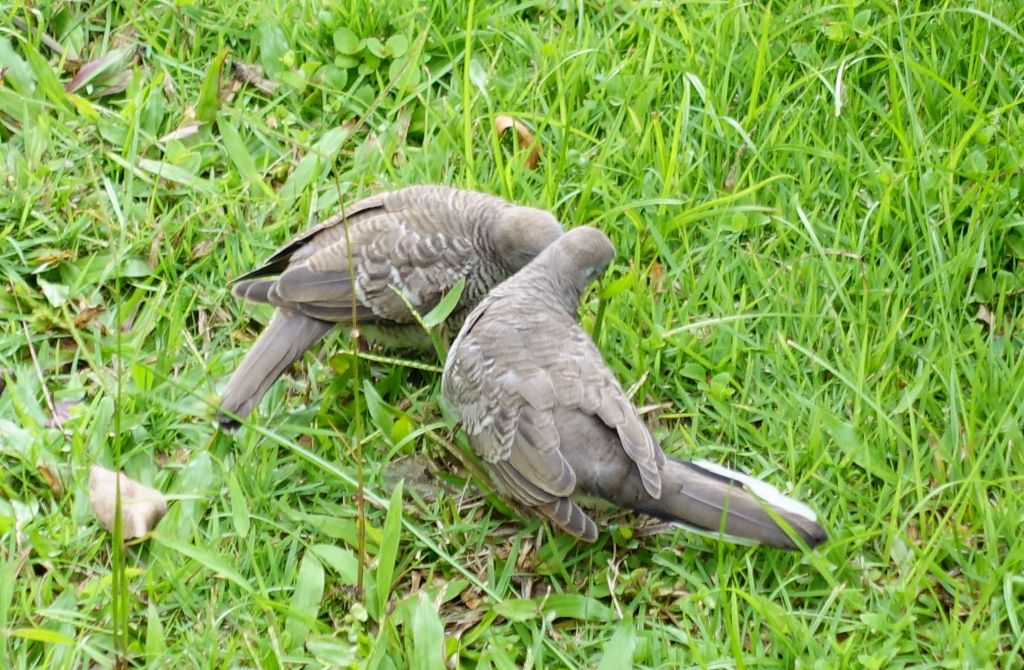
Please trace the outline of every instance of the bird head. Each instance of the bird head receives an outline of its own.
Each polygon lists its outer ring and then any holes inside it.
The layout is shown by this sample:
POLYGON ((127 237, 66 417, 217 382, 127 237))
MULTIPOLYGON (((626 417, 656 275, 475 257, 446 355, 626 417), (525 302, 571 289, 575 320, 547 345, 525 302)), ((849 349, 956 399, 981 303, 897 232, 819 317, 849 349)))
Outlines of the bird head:
POLYGON ((562 286, 570 286, 576 290, 576 298, 593 282, 600 277, 615 256, 615 250, 609 238, 601 230, 588 226, 581 226, 566 233, 541 254, 535 263, 544 267, 544 272, 550 274, 562 286))
POLYGON ((562 226, 550 212, 529 207, 513 206, 504 211, 498 225, 494 229, 495 252, 510 271, 514 273, 526 265, 540 254, 547 247, 561 236, 563 232, 562 226))

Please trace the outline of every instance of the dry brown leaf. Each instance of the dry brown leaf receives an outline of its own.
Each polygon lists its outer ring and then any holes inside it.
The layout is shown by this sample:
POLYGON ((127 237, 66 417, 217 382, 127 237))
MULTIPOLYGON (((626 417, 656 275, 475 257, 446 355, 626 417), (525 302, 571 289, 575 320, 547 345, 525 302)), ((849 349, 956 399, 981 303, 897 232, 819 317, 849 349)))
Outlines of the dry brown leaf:
POLYGON ((99 315, 103 314, 106 310, 105 306, 101 305, 95 306, 86 306, 77 313, 73 321, 75 327, 79 329, 88 328, 99 315))
POLYGON ((723 189, 727 192, 732 192, 735 187, 736 175, 738 163, 734 163, 730 168, 723 185, 723 189))
POLYGON ((168 133, 161 137, 158 141, 164 143, 174 140, 181 140, 198 134, 201 122, 195 120, 185 123, 175 130, 168 133))
POLYGON ((76 405, 81 403, 81 400, 62 400, 53 404, 52 415, 46 422, 46 426, 50 428, 60 428, 67 420, 71 418, 71 408, 76 405))
POLYGON ((63 262, 73 260, 75 255, 69 250, 47 249, 33 255, 33 261, 38 264, 33 270, 33 273, 39 273, 45 270, 53 267, 63 262))
POLYGON ((649 284, 655 293, 660 293, 664 291, 665 277, 666 275, 664 266, 660 262, 655 262, 651 267, 649 274, 649 284))
POLYGON ((409 456, 388 462, 384 467, 381 476, 385 486, 390 490, 394 489, 400 481, 404 481, 405 490, 413 489, 426 503, 431 503, 437 498, 439 486, 432 475, 429 460, 422 456, 409 456))
POLYGON ((534 137, 530 130, 521 122, 511 116, 503 115, 496 115, 494 122, 496 132, 499 137, 511 128, 515 131, 518 141, 519 147, 524 148, 529 148, 529 153, 527 158, 525 164, 528 169, 533 169, 537 166, 540 156, 540 150, 539 143, 535 142, 534 137))
POLYGON ((138 34, 136 29, 132 26, 129 26, 116 33, 111 43, 112 48, 125 47, 130 47, 134 48, 138 40, 138 34))
POLYGON ((746 145, 743 144, 739 147, 735 161, 730 168, 723 184, 723 189, 728 192, 732 192, 735 187, 736 175, 740 161, 746 150, 746 145))
POLYGON ((190 461, 191 451, 185 448, 180 448, 172 453, 168 452, 156 452, 154 456, 156 462, 160 467, 164 467, 170 463, 182 465, 190 461))
POLYGON ((994 319, 993 315, 987 307, 983 304, 979 306, 976 319, 987 325, 990 330, 992 328, 994 319))
POLYGON ((176 97, 176 93, 173 78, 167 69, 163 68, 162 88, 165 96, 169 101, 174 99, 176 97))
POLYGON ((208 239, 204 239, 195 245, 192 250, 192 256, 193 260, 202 258, 208 255, 214 249, 214 241, 208 239))
POLYGON ((278 89, 278 83, 272 80, 265 78, 262 66, 255 64, 249 64, 238 61, 232 61, 232 73, 235 79, 240 82, 249 84, 266 93, 272 94, 278 89))
POLYGON ((97 519, 108 531, 113 532, 115 519, 116 493, 119 481, 121 492, 121 513, 123 536, 125 540, 141 537, 151 530, 167 511, 167 503, 161 492, 130 479, 122 474, 95 465, 90 469, 89 490, 90 504, 97 519))
POLYGON ((37 470, 41 476, 46 482, 53 494, 58 497, 62 494, 63 490, 62 484, 59 478, 50 466, 44 463, 39 463, 37 466, 37 470))
POLYGON ((397 167, 404 163, 404 147, 406 144, 407 136, 412 117, 412 110, 408 107, 404 107, 399 113, 396 129, 396 136, 397 140, 395 153, 392 157, 392 164, 397 167))
POLYGON ((474 587, 470 586, 463 590, 460 594, 460 599, 462 602, 468 609, 473 610, 477 609, 481 604, 478 590, 474 587))
MULTIPOLYGON (((63 56, 65 52, 60 43, 44 31, 39 34, 40 42, 52 51, 59 56, 63 56)), ((31 34, 35 32, 29 26, 25 21, 18 17, 11 17, 11 21, 16 28, 24 33, 31 34)), ((5 69, 0 68, 0 76, 5 69)))
POLYGON ((641 406, 637 408, 637 413, 642 416, 661 410, 670 409, 675 405, 668 401, 662 401, 662 402, 651 404, 641 406))
POLYGON ((113 48, 102 56, 83 65, 64 87, 67 92, 74 93, 79 91, 95 98, 116 94, 125 91, 132 78, 132 68, 135 58, 134 47, 123 44, 113 48))

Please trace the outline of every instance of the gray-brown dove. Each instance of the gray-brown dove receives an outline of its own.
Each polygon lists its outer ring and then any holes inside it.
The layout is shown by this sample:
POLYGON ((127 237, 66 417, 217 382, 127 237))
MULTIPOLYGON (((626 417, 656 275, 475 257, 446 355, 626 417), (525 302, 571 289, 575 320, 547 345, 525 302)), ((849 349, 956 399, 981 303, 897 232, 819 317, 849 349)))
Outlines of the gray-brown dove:
POLYGON ((476 453, 486 462, 496 486, 515 500, 545 516, 562 529, 588 542, 597 539, 597 526, 573 500, 574 494, 595 497, 659 518, 736 541, 752 541, 788 549, 799 548, 791 534, 812 547, 827 539, 812 510, 762 481, 708 462, 678 460, 666 456, 585 331, 579 326, 576 314, 581 293, 601 274, 614 256, 612 244, 602 232, 586 226, 567 232, 518 273, 494 289, 467 318, 447 357, 442 383, 443 396, 458 413, 476 453))
POLYGON ((352 325, 353 315, 362 330, 373 339, 422 346, 423 333, 405 302, 425 314, 463 277, 466 281, 458 304, 446 323, 455 333, 468 313, 491 288, 528 263, 563 231, 551 212, 518 205, 492 195, 438 185, 418 185, 362 199, 281 247, 261 266, 237 279, 232 291, 235 296, 276 306, 276 312, 231 378, 222 397, 218 423, 229 430, 251 412, 273 382, 312 345, 339 323, 352 325))

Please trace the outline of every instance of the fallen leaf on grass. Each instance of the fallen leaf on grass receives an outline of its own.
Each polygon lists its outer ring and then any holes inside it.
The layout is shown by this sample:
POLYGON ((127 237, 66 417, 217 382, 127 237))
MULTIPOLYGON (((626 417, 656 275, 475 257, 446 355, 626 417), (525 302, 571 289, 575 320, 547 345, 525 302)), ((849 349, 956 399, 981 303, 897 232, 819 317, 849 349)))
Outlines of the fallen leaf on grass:
POLYGON ((511 116, 503 115, 497 115, 494 120, 495 130, 499 137, 504 134, 507 130, 512 129, 515 131, 520 148, 529 148, 529 153, 525 162, 526 167, 533 170, 538 164, 540 156, 540 152, 539 143, 535 143, 533 135, 527 127, 521 122, 511 116))
POLYGON ((396 129, 397 145, 396 151, 392 157, 392 164, 397 167, 404 163, 405 159, 403 147, 405 146, 409 128, 412 118, 412 112, 409 107, 405 107, 399 112, 397 125, 396 129))
MULTIPOLYGON (((65 52, 60 43, 44 31, 40 31, 39 38, 41 43, 59 56, 63 56, 65 52)), ((27 35, 34 32, 25 21, 18 17, 11 17, 12 24, 19 30, 27 35)))
POLYGON ((182 125, 178 128, 162 136, 158 141, 164 143, 174 140, 181 140, 198 134, 200 128, 202 124, 196 120, 192 120, 182 125))
POLYGON ((101 525, 110 532, 114 530, 116 499, 116 492, 120 481, 121 497, 121 515, 124 541, 141 537, 151 530, 167 511, 167 503, 160 491, 134 481, 119 473, 95 465, 90 469, 89 490, 89 500, 94 513, 101 525))
POLYGON ((723 184, 723 189, 727 192, 732 192, 735 187, 736 175, 738 163, 734 163, 730 168, 723 184))
POLYGON ((185 448, 180 448, 172 453, 168 452, 155 452, 155 461, 160 467, 164 467, 169 463, 183 465, 190 460, 191 452, 185 448))
POLYGON ((735 188, 737 171, 739 167, 740 161, 744 154, 747 146, 744 144, 739 147, 737 154, 736 159, 730 168, 723 184, 723 189, 728 192, 732 192, 735 188))
POLYGON ((88 85, 92 85, 91 97, 102 97, 122 92, 126 89, 132 77, 131 64, 134 57, 134 49, 123 45, 108 52, 98 59, 86 63, 64 87, 66 92, 73 93, 78 91, 88 85))
POLYGON ((209 239, 205 239, 196 244, 192 249, 192 259, 195 260, 205 257, 214 249, 214 241, 209 239))
POLYGON ((86 306, 79 311, 74 318, 73 322, 75 327, 79 329, 83 329, 89 327, 98 316, 106 312, 106 308, 102 304, 95 306, 86 306))
POLYGON ((74 259, 74 255, 71 251, 59 249, 44 248, 30 255, 31 261, 36 265, 31 271, 32 274, 39 274, 60 264, 74 259))
POLYGON ((445 486, 436 480, 432 473, 431 463, 425 456, 409 456, 386 463, 381 474, 384 485, 391 491, 398 486, 399 482, 404 481, 405 490, 414 490, 426 503, 432 503, 437 497, 439 490, 445 486))
POLYGON ((81 403, 81 400, 64 400, 54 403, 52 416, 46 421, 46 426, 50 428, 60 428, 67 420, 71 418, 71 408, 76 405, 81 403))
POLYGON ((37 470, 55 496, 58 497, 62 494, 63 489, 62 484, 59 478, 50 466, 44 463, 39 463, 37 466, 37 470))
POLYGON ((175 100, 176 94, 173 77, 172 77, 167 69, 163 67, 163 72, 162 87, 164 94, 168 100, 175 100))
POLYGON ((980 305, 976 315, 976 319, 984 323, 990 329, 992 328, 994 319, 992 313, 984 304, 980 305))
POLYGON ((468 587, 460 593, 460 599, 467 609, 474 610, 479 608, 481 603, 478 589, 475 587, 468 587))
POLYGON ((665 268, 661 263, 655 262, 651 267, 649 274, 649 283, 652 289, 656 293, 661 293, 664 291, 665 279, 665 268))
POLYGON ((269 94, 273 94, 278 88, 278 83, 265 77, 262 66, 254 64, 249 64, 238 61, 232 61, 232 73, 234 78, 238 81, 244 83, 249 84, 262 91, 269 94))

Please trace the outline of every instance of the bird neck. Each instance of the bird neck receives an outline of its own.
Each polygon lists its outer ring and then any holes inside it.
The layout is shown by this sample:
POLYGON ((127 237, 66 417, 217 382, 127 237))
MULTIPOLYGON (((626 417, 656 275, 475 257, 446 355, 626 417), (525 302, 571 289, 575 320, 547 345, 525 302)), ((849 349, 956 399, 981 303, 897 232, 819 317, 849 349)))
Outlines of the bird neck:
POLYGON ((525 293, 529 293, 534 301, 544 309, 554 310, 565 313, 576 320, 581 295, 578 289, 571 283, 557 273, 545 273, 526 278, 530 280, 518 289, 525 293))

